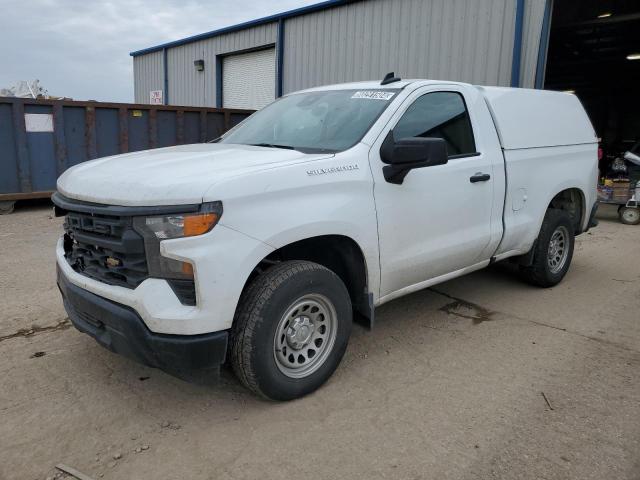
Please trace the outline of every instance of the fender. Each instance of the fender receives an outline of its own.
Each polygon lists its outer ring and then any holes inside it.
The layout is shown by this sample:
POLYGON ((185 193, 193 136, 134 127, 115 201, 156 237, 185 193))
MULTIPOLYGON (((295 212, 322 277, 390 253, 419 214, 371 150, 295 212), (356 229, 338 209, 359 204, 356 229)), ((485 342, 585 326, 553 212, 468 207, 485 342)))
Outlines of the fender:
POLYGON ((289 165, 225 180, 213 186, 206 192, 203 201, 214 198, 223 202, 224 212, 220 224, 263 242, 275 250, 298 241, 326 235, 338 235, 350 238, 357 244, 362 252, 367 268, 369 290, 377 299, 380 286, 380 271, 377 235, 373 234, 378 228, 373 195, 373 181, 366 152, 369 146, 359 145, 330 157, 293 165, 289 165), (318 170, 327 173, 317 174, 318 170))
POLYGON ((350 237, 345 235, 328 234, 324 235, 306 237, 277 247, 254 266, 253 271, 245 283, 251 281, 254 276, 275 263, 290 260, 307 260, 322 265, 331 270, 342 279, 349 292, 356 315, 354 319, 372 328, 374 319, 375 290, 378 284, 371 285, 377 277, 371 270, 367 259, 360 244, 350 237))

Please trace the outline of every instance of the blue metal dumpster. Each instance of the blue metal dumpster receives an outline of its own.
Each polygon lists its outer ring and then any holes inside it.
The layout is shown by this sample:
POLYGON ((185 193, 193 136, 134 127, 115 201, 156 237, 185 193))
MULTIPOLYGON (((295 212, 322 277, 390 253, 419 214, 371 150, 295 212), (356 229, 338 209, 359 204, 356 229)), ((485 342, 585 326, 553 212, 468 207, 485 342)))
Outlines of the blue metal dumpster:
POLYGON ((0 213, 11 213, 15 200, 49 197, 55 188, 57 178, 69 167, 88 160, 115 154, 168 146, 209 141, 217 137, 254 112, 249 110, 153 105, 10 98, 0 96, 0 213))

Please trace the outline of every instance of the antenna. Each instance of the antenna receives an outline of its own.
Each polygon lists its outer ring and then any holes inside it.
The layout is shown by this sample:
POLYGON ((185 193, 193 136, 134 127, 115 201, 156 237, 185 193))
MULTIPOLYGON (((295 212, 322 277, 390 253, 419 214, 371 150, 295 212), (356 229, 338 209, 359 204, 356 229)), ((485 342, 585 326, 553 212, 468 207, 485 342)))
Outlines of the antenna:
POLYGON ((396 82, 401 81, 401 78, 395 76, 394 72, 390 72, 385 75, 385 76, 381 82, 380 85, 385 85, 396 82))

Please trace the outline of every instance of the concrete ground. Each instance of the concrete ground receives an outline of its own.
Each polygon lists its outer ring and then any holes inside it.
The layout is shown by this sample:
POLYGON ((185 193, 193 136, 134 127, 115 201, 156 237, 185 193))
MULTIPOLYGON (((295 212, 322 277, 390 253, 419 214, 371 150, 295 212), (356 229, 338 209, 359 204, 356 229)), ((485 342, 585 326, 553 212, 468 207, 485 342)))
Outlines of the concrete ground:
POLYGON ((62 462, 98 479, 272 479, 295 478, 334 479, 640 479, 640 227, 620 225, 611 209, 600 212, 601 226, 578 239, 571 271, 560 286, 545 290, 522 284, 510 269, 500 265, 400 299, 379 308, 373 333, 356 326, 344 361, 328 384, 312 395, 291 403, 270 403, 250 395, 227 373, 218 385, 193 385, 112 354, 69 326, 55 285, 53 251, 62 221, 51 217, 49 205, 19 206, 15 214, 0 217, 0 479, 42 479, 56 476, 55 465, 62 462))

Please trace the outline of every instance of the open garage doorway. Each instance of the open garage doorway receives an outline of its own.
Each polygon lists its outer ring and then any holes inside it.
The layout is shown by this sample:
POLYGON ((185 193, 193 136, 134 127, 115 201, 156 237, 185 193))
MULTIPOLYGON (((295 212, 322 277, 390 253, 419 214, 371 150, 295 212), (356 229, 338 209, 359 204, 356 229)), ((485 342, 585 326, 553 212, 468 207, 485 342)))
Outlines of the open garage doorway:
POLYGON ((554 0, 552 10, 544 89, 574 91, 585 107, 600 138, 603 155, 600 164, 601 176, 609 175, 615 158, 621 158, 640 138, 640 0, 554 0))

